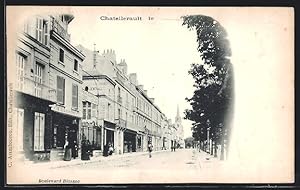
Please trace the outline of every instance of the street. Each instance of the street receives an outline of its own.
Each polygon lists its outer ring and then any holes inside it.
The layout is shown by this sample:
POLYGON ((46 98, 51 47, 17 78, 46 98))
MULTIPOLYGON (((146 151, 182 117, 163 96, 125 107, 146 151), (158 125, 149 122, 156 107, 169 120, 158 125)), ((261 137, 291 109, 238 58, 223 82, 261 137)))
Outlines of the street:
POLYGON ((205 182, 212 179, 218 172, 218 167, 222 162, 203 152, 199 153, 196 149, 177 149, 176 152, 166 151, 153 152, 150 159, 147 153, 133 153, 121 155, 117 155, 108 157, 103 157, 98 160, 83 161, 77 160, 78 164, 74 165, 70 164, 72 162, 60 162, 61 166, 51 168, 51 162, 46 164, 33 164, 29 170, 34 171, 40 171, 36 177, 39 179, 61 179, 80 180, 80 183, 95 183, 104 184, 127 183, 196 183, 205 182))

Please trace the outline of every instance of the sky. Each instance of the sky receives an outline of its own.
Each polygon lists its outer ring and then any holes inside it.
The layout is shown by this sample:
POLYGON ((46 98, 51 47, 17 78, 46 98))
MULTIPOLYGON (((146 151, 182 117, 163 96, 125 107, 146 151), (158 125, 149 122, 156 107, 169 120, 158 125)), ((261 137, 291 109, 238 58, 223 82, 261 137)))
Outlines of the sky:
MULTIPOLYGON (((195 31, 189 31, 186 26, 182 26, 182 21, 179 17, 171 20, 155 17, 153 21, 149 21, 144 16, 142 21, 104 21, 99 19, 99 13, 94 14, 78 15, 74 13, 75 19, 69 24, 69 32, 71 35, 71 42, 76 45, 80 44, 92 50, 94 49, 94 42, 96 45, 96 49, 102 53, 104 49, 112 49, 116 51, 117 61, 120 62, 120 59, 125 59, 128 66, 128 73, 137 73, 138 83, 143 84, 149 96, 155 98, 155 103, 162 111, 166 116, 174 122, 177 111, 177 105, 179 106, 180 116, 184 117, 184 110, 189 108, 189 103, 184 99, 193 95, 193 79, 188 73, 191 63, 200 62, 199 54, 196 49, 197 45, 195 31)), ((191 128, 191 121, 182 119, 182 123, 184 128, 184 138, 188 137, 192 135, 191 128)))

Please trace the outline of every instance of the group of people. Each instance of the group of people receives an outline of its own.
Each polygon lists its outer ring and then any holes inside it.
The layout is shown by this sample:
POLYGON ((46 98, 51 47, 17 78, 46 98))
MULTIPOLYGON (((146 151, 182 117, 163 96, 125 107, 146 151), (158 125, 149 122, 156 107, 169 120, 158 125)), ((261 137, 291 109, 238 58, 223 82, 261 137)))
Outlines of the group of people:
POLYGON ((108 156, 113 154, 114 150, 113 146, 111 142, 108 143, 108 144, 104 146, 103 156, 104 154, 104 156, 108 156))
MULTIPOLYGON (((70 142, 70 144, 68 140, 67 139, 64 148, 65 149, 64 158, 65 161, 69 161, 73 158, 76 159, 74 158, 78 157, 78 146, 76 141, 75 140, 70 142)), ((91 146, 89 140, 83 140, 82 145, 82 153, 81 158, 84 160, 89 160, 91 155, 91 146)), ((103 152, 104 156, 108 156, 113 154, 114 150, 113 146, 111 142, 108 143, 108 144, 104 146, 104 150, 103 152)), ((152 156, 151 152, 152 154, 153 148, 152 141, 150 141, 148 142, 148 146, 149 158, 153 157, 152 156)), ((174 141, 174 143, 171 147, 171 151, 174 151, 174 153, 176 148, 176 144, 174 141)))

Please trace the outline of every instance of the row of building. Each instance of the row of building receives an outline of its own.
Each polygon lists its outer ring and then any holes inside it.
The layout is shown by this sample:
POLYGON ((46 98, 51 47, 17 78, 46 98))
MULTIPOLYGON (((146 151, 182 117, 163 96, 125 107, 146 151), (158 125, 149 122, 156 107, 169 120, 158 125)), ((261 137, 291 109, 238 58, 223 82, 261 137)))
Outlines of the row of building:
POLYGON ((82 140, 89 141, 94 156, 101 155, 105 145, 109 144, 113 146, 115 154, 121 154, 131 152, 146 151, 149 141, 153 144, 155 150, 169 149, 175 143, 183 148, 183 130, 178 109, 174 124, 170 121, 154 102, 154 98, 150 98, 142 85, 138 83, 136 73, 127 74, 127 62, 123 59, 117 63, 115 50, 106 50, 101 54, 95 50, 90 50, 80 45, 75 47, 70 42, 70 35, 68 31, 68 25, 75 18, 72 14, 37 16, 28 20, 18 34, 18 39, 15 54, 15 65, 16 76, 14 85, 15 98, 14 125, 16 129, 14 135, 17 142, 16 151, 21 160, 62 160, 66 142, 76 142, 80 148, 82 140))

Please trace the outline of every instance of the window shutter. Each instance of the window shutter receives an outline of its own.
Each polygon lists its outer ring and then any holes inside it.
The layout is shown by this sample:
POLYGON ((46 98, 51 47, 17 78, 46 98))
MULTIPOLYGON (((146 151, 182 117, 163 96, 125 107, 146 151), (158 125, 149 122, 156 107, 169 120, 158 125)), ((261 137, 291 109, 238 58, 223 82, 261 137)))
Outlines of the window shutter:
POLYGON ((34 117, 34 151, 38 151, 39 149, 39 133, 40 135, 39 129, 40 121, 39 116, 40 118, 39 113, 35 112, 34 117))
POLYGON ((64 100, 65 88, 65 79, 59 76, 57 76, 57 102, 64 104, 64 100))
POLYGON ((36 34, 35 32, 36 36, 36 39, 40 42, 42 43, 43 39, 42 40, 43 26, 43 20, 40 18, 36 18, 36 34))
POLYGON ((49 22, 45 20, 44 21, 44 44, 47 46, 49 43, 49 22))
POLYGON ((40 131, 39 136, 39 150, 44 150, 44 138, 45 122, 45 114, 40 113, 40 123, 39 121, 40 125, 40 128, 39 133, 40 131))
POLYGON ((95 118, 96 116, 96 104, 92 104, 92 117, 95 118))
POLYGON ((63 105, 65 101, 65 80, 66 79, 62 78, 62 101, 63 105))
POLYGON ((77 85, 73 85, 72 88, 72 107, 78 109, 78 86, 77 85))
POLYGON ((83 102, 83 119, 86 119, 86 102, 83 102))
POLYGON ((91 104, 89 101, 87 104, 88 106, 87 111, 88 109, 87 118, 87 119, 91 119, 91 104))
POLYGON ((62 103, 62 82, 61 77, 57 76, 57 102, 62 103))

